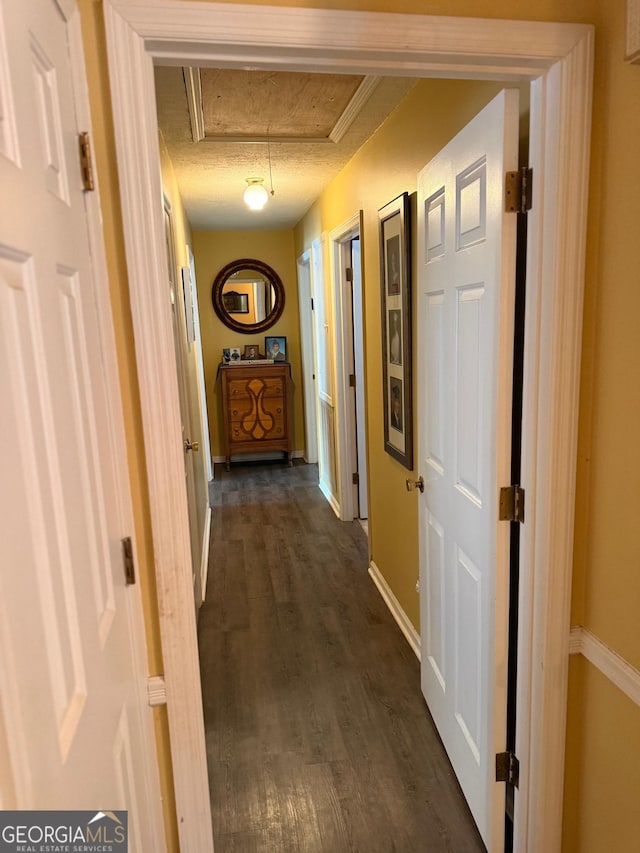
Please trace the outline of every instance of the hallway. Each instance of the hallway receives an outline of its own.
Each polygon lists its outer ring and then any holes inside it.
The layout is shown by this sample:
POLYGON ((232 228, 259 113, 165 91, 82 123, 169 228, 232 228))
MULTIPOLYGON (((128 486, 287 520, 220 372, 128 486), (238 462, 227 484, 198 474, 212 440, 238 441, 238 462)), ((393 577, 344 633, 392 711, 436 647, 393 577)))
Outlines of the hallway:
POLYGON ((317 487, 317 466, 268 464, 216 469, 208 591, 198 625, 208 759, 216 853, 479 853, 485 850, 430 719, 420 691, 419 664, 368 575, 367 539, 359 524, 339 522, 317 487))

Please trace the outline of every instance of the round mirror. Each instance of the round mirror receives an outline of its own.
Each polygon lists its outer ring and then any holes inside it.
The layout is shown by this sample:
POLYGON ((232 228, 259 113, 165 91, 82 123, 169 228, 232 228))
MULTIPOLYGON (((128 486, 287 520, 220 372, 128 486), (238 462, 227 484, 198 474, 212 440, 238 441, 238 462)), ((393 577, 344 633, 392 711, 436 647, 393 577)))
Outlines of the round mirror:
POLYGON ((212 287, 212 301, 215 312, 223 323, 229 328, 241 333, 252 334, 271 328, 281 316, 284 307, 285 297, 284 287, 278 274, 266 263, 253 259, 239 259, 228 264, 217 274, 212 287))

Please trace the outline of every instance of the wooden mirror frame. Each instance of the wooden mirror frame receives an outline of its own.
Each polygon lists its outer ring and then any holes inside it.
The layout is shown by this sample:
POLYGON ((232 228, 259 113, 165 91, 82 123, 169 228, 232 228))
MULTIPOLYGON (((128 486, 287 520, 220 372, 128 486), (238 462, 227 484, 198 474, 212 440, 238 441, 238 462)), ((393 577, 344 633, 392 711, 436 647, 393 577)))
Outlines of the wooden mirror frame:
POLYGON ((216 276, 213 283, 211 296, 213 307, 218 317, 224 325, 233 330, 245 334, 255 334, 271 328, 281 317, 285 302, 285 290, 281 279, 274 269, 264 262, 254 259, 246 258, 233 261, 224 266, 216 276), (274 305, 268 317, 259 322, 247 324, 240 323, 231 316, 226 309, 223 302, 223 289, 229 277, 243 270, 250 270, 258 272, 274 288, 275 296, 274 305))

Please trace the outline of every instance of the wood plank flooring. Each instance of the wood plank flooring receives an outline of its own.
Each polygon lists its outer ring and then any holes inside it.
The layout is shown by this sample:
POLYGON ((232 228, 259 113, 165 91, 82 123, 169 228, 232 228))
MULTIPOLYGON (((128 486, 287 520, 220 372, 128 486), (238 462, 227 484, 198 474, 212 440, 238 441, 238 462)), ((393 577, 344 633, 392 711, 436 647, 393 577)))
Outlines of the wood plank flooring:
POLYGON ((339 522, 318 489, 316 466, 268 464, 233 467, 229 473, 216 469, 208 595, 199 617, 200 658, 216 853, 478 853, 485 851, 434 728, 420 690, 419 665, 367 573, 369 548, 360 524, 339 522))

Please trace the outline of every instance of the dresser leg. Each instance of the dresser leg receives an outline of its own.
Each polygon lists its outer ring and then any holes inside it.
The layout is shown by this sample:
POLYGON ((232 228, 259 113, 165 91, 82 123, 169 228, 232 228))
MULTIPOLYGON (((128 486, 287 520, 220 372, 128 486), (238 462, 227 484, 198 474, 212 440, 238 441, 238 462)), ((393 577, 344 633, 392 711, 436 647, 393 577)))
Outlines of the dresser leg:
POLYGON ((292 467, 292 452, 288 452, 287 454, 288 462, 288 467, 292 467))
POLYGON ((226 471, 230 471, 230 456, 226 456, 225 459, 225 465, 226 471))

